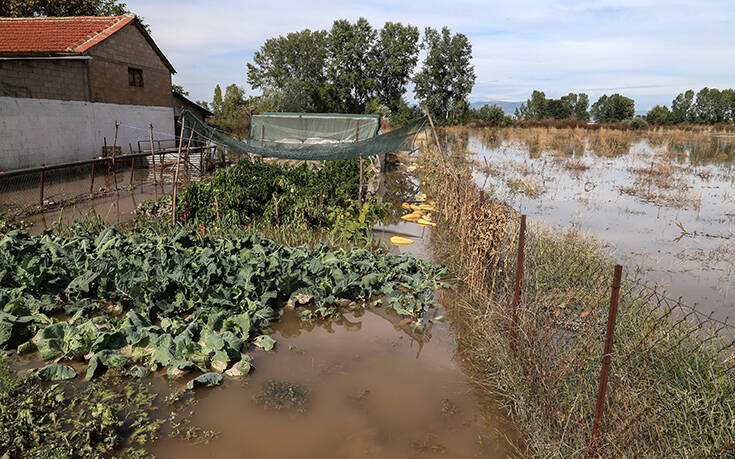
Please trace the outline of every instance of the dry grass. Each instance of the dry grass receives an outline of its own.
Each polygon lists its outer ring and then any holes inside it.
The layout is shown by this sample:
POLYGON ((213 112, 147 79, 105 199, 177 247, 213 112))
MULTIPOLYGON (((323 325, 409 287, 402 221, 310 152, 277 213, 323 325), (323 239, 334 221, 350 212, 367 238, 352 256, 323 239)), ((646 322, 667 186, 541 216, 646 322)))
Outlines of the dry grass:
MULTIPOLYGON (((456 329, 460 351, 476 385, 493 395, 518 423, 524 447, 517 454, 538 457, 585 457, 589 445, 609 293, 612 262, 594 241, 587 240, 574 233, 560 235, 537 229, 530 230, 526 248, 526 266, 515 351, 511 351, 508 340, 515 264, 515 253, 518 216, 512 208, 482 194, 469 173, 471 163, 464 155, 453 155, 443 160, 432 148, 425 148, 422 160, 422 186, 437 203, 439 225, 431 234, 436 256, 465 281, 445 305, 456 329)), ((735 452, 735 398, 735 379, 719 351, 728 344, 716 335, 704 342, 699 335, 709 331, 679 319, 659 296, 638 293, 636 280, 626 280, 621 296, 609 390, 598 457, 727 457, 735 452)))

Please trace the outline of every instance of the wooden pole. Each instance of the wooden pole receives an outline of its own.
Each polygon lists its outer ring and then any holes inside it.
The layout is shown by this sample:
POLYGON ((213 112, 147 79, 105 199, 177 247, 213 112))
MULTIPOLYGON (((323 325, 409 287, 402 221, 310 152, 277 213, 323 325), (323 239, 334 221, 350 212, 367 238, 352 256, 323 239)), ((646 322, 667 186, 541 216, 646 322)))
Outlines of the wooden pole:
POLYGON ((90 188, 90 197, 94 197, 94 189, 95 171, 95 167, 96 161, 94 161, 93 160, 91 169, 90 188))
POLYGON ((117 177, 116 173, 115 160, 116 144, 118 133, 119 125, 118 121, 115 121, 115 127, 113 143, 112 152, 112 165, 115 188, 116 193, 118 190, 117 177))
POLYGON ((185 123, 183 119, 182 120, 181 132, 180 134, 178 150, 176 166, 174 175, 172 195, 172 225, 175 225, 176 221, 176 210, 177 188, 179 168, 182 149, 183 143, 183 139, 185 123))
MULTIPOLYGON (((364 184, 363 173, 363 158, 362 153, 360 153, 359 162, 359 172, 360 176, 359 179, 359 199, 360 207, 362 207, 363 201, 363 188, 364 184)), ((356 144, 359 140, 359 120, 356 120, 355 123, 356 128, 355 137, 356 144)))
POLYGON ((526 215, 521 215, 521 219, 519 232, 519 236, 515 282, 513 306, 511 321, 510 340, 510 345, 511 351, 515 351, 515 344, 518 325, 518 313, 520 305, 521 290, 525 255, 526 221, 526 215))
POLYGON ((263 125, 261 125, 261 141, 265 140, 264 139, 264 134, 265 126, 263 125))
POLYGON ((43 207, 44 203, 45 180, 45 179, 45 164, 41 166, 44 168, 40 171, 40 178, 39 176, 40 181, 39 206, 43 207))
POLYGON ((599 442, 603 414, 606 394, 614 335, 619 297, 619 293, 621 285, 622 269, 622 265, 615 265, 613 279, 608 315, 607 326, 599 383, 592 434, 590 445, 588 452, 588 456, 595 455, 599 442))
MULTIPOLYGON (((155 152, 153 138, 153 128, 152 124, 149 124, 149 137, 151 149, 151 156, 153 171, 153 175, 154 185, 158 184, 157 183, 156 177, 155 152)), ((161 174, 161 180, 163 179, 162 175, 162 171, 161 174)))
POLYGON ((440 144, 436 130, 427 104, 425 104, 424 107, 426 113, 428 118, 435 142, 439 152, 443 162, 444 160, 445 162, 445 156, 440 144))
MULTIPOLYGON (((131 156, 131 170, 130 175, 129 184, 132 188, 134 179, 135 163, 135 157, 136 156, 131 156)), ((130 149, 132 155, 133 151, 132 150, 132 145, 130 149)))
POLYGON ((189 164, 190 146, 192 139, 194 131, 195 130, 191 129, 189 138, 188 138, 185 155, 185 164, 184 162, 185 169, 185 173, 186 181, 188 184, 189 180, 189 164))

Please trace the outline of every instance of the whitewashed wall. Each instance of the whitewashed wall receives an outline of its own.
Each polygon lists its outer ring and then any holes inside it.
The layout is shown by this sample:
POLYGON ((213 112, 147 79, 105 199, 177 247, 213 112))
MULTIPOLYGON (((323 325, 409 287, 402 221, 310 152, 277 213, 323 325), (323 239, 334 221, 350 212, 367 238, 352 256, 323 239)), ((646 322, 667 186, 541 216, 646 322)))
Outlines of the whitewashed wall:
POLYGON ((169 107, 158 107, 25 98, 0 97, 0 171, 5 171, 93 158, 102 155, 103 137, 107 138, 108 147, 112 145, 115 121, 146 129, 136 130, 121 126, 118 133, 118 146, 122 146, 122 152, 127 154, 129 142, 135 150, 137 140, 148 138, 147 127, 152 122, 158 139, 173 135, 173 109, 169 107))

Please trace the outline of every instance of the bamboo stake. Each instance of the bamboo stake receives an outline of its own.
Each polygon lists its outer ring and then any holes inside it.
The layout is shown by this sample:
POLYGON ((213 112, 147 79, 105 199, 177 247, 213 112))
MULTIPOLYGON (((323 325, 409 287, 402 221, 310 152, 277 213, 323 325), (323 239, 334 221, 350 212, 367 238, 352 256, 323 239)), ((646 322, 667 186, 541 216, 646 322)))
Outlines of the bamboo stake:
MULTIPOLYGON (((149 124, 149 137, 151 148, 151 156, 153 171, 153 175, 154 185, 158 184, 157 183, 156 176, 156 171, 155 152, 153 138, 153 128, 152 124, 149 124)), ((163 180, 162 173, 161 171, 161 180, 163 180)))
POLYGON ((428 104, 424 104, 424 108, 428 118, 435 142, 443 162, 445 161, 445 156, 440 144, 438 137, 428 106, 428 104))
POLYGON ((183 143, 183 139, 185 123, 182 118, 182 123, 178 149, 177 160, 174 176, 173 184, 172 197, 172 225, 175 225, 176 219, 176 210, 177 188, 179 168, 182 149, 183 143))
POLYGON ((118 191, 118 187, 116 170, 115 165, 115 159, 116 145, 118 134, 119 125, 118 121, 115 121, 115 127, 113 143, 112 152, 112 165, 115 188, 116 193, 118 191))
POLYGON ((133 156, 133 151, 132 146, 129 142, 129 146, 131 157, 131 170, 129 184, 131 188, 133 185, 134 178, 135 164, 135 156, 133 156))
POLYGON ((186 181, 188 184, 189 180, 189 164, 190 146, 192 139, 194 131, 195 130, 191 129, 189 138, 187 142, 185 157, 185 162, 184 164, 185 168, 185 173, 186 181))
MULTIPOLYGON (((362 198, 363 190, 363 158, 362 153, 360 153, 359 162, 359 175, 360 173, 359 182, 359 199, 360 207, 362 207, 363 201, 363 196, 362 198)), ((355 123, 356 126, 355 139, 356 144, 359 140, 359 120, 356 120, 355 123)))

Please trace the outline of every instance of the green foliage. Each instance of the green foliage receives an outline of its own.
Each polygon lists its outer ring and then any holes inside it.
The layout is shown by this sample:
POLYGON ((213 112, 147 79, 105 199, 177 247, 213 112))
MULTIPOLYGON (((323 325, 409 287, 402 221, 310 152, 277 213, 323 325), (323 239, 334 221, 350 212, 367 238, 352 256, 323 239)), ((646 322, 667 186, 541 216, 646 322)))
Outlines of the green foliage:
MULTIPOLYGON (((271 338, 262 336, 271 320, 278 318, 274 310, 294 297, 309 297, 313 305, 307 315, 322 318, 337 312, 333 305, 341 300, 367 301, 383 295, 386 304, 400 314, 417 319, 434 302, 433 290, 444 270, 411 257, 377 254, 364 249, 331 251, 326 245, 285 247, 251 234, 248 238, 213 239, 186 228, 164 236, 149 229, 136 229, 124 234, 112 227, 90 230, 76 224, 66 237, 49 233, 33 237, 16 229, 0 240, 0 349, 18 349, 33 341, 45 360, 89 360, 85 379, 93 380, 111 368, 122 374, 135 375, 137 366, 154 371, 164 366, 172 378, 191 370, 223 372, 237 376, 247 374, 251 365, 246 353, 249 342, 267 349, 273 346, 271 338)), ((43 371, 55 377, 58 369, 43 371)))
POLYGON ((593 118, 599 122, 613 122, 633 118, 635 111, 635 106, 633 100, 616 93, 610 96, 604 95, 599 98, 591 107, 590 112, 593 118))
POLYGON ((247 63, 247 81, 254 89, 258 89, 279 101, 278 108, 283 111, 321 112, 328 111, 325 98, 328 35, 326 31, 312 31, 308 29, 267 40, 254 54, 252 63, 247 63))
POLYGON ((534 119, 538 120, 543 119, 554 119, 561 120, 568 119, 589 120, 589 115, 588 109, 589 103, 589 99, 586 93, 577 94, 571 93, 558 99, 547 99, 544 92, 534 90, 530 99, 516 109, 515 115, 517 119, 523 119, 527 120, 534 119))
POLYGON ((171 84, 172 92, 179 94, 183 96, 189 96, 189 92, 184 90, 183 86, 181 85, 175 84, 171 84))
POLYGON ((330 30, 312 31, 308 29, 267 40, 254 55, 253 62, 247 64, 248 83, 255 89, 260 89, 275 111, 365 113, 370 100, 375 99, 392 110, 398 109, 408 81, 418 59, 418 28, 389 22, 379 31, 373 28, 366 19, 360 18, 354 23, 344 20, 335 20, 330 30))
POLYGON ((444 123, 453 122, 463 118, 469 106, 467 99, 474 85, 476 77, 473 66, 471 65, 472 47, 467 37, 463 34, 459 33, 452 35, 448 27, 442 28, 441 32, 429 27, 425 29, 423 45, 427 53, 423 63, 423 67, 414 78, 416 98, 427 104, 434 115, 438 123, 444 123))
POLYGON ((622 121, 628 128, 632 130, 646 129, 650 126, 646 118, 641 116, 635 116, 635 117, 622 121))
POLYGON ((215 88, 213 100, 211 106, 213 116, 207 120, 209 124, 237 136, 246 137, 250 126, 250 116, 252 112, 249 106, 249 102, 245 97, 245 92, 243 88, 235 84, 227 86, 223 97, 221 88, 218 84, 215 88))
MULTIPOLYGON (((69 457, 92 458, 121 454, 127 457, 139 457, 145 452, 139 447, 156 438, 162 421, 153 418, 151 403, 156 397, 148 388, 139 383, 126 381, 100 381, 80 390, 68 385, 41 385, 30 373, 20 378, 15 377, 7 367, 5 357, 0 355, 0 450, 8 457, 69 457)), ((39 377, 46 379, 67 379, 75 370, 65 366, 52 364, 45 367, 38 372, 39 377)))
POLYGON ((365 18, 361 18, 353 24, 346 20, 338 20, 334 22, 327 39, 327 46, 330 64, 327 70, 331 103, 331 110, 342 113, 359 113, 363 112, 375 85, 375 76, 370 65, 370 54, 376 38, 376 32, 365 18))
POLYGON ((498 126, 504 125, 505 119, 505 114, 502 108, 496 105, 490 106, 486 104, 482 107, 480 109, 478 113, 479 119, 486 123, 491 125, 498 126))
POLYGON ((127 4, 114 0, 4 0, 0 5, 0 16, 13 17, 48 16, 108 16, 125 14, 130 12, 127 8, 127 4))
POLYGON ((672 114, 666 106, 656 105, 647 113, 646 118, 649 124, 662 125, 667 124, 671 122, 672 114))
POLYGON ((376 98, 388 106, 390 110, 394 112, 400 110, 403 96, 406 91, 406 86, 418 61, 419 43, 419 28, 412 26, 387 21, 379 33, 379 37, 370 51, 370 59, 368 64, 374 83, 373 93, 376 98))
POLYGON ((327 161, 320 167, 303 164, 297 166, 259 160, 241 160, 228 169, 218 171, 211 181, 191 184, 180 196, 177 206, 181 211, 179 218, 185 223, 210 227, 215 224, 241 227, 257 221, 263 221, 275 224, 301 224, 303 228, 316 227, 328 228, 337 234, 367 237, 375 223, 385 215, 384 206, 370 195, 361 209, 355 202, 358 198, 359 178, 359 160, 327 161), (221 217, 218 222, 217 209, 221 217))
POLYGON ((691 110, 694 97, 694 90, 688 90, 684 93, 680 93, 672 102, 671 117, 671 123, 680 123, 688 121, 690 117, 689 115, 691 110))

